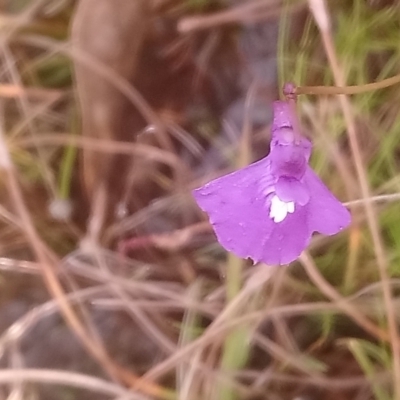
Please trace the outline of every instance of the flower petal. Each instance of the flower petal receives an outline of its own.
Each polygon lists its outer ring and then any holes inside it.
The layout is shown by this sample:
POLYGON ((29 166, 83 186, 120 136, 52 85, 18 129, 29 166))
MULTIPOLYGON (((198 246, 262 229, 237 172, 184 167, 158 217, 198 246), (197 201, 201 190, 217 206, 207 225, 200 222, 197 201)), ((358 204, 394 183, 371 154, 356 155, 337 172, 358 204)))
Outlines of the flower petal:
POLYGON ((351 216, 349 212, 342 204, 329 190, 310 167, 307 167, 303 180, 308 187, 311 197, 308 206, 310 208, 309 221, 311 230, 327 235, 332 235, 337 233, 347 227, 351 221, 351 216))
POLYGON ((291 176, 300 179, 303 177, 307 164, 307 155, 306 150, 304 147, 293 144, 288 145, 275 145, 271 150, 271 155, 272 171, 275 176, 291 176))
POLYGON ((273 184, 273 178, 270 172, 270 163, 267 157, 247 167, 212 181, 193 192, 194 197, 202 210, 208 213, 211 222, 214 228, 218 240, 223 247, 243 258, 249 257, 256 261, 260 260, 263 249, 275 225, 274 221, 269 217, 271 188, 273 184))
POLYGON ((308 203, 310 198, 310 194, 308 188, 303 183, 296 179, 291 177, 284 176, 279 178, 275 186, 275 191, 280 200, 287 202, 293 202, 302 206, 308 203))
POLYGON ((270 265, 279 265, 288 264, 293 261, 296 260, 301 253, 308 245, 310 241, 312 233, 309 227, 308 220, 309 206, 308 204, 303 207, 300 206, 296 207, 293 213, 288 213, 286 217, 283 221, 276 224, 271 234, 263 244, 263 252, 260 258, 260 260, 270 265))
POLYGON ((215 180, 194 191, 193 194, 198 204, 209 216, 219 242, 223 247, 241 257, 264 262, 271 265, 287 264, 295 260, 308 245, 314 231, 329 235, 335 234, 349 225, 351 218, 350 213, 332 194, 308 165, 312 147, 311 142, 296 131, 298 125, 288 102, 275 102, 270 153, 267 157, 247 167, 215 180))

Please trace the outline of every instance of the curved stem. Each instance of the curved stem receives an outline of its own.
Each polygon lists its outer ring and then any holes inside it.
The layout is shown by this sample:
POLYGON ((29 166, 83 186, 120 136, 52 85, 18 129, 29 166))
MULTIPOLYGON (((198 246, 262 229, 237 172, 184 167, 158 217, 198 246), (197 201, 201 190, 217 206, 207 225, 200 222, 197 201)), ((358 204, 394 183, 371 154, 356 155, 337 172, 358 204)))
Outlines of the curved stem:
POLYGON ((396 84, 400 83, 400 74, 396 75, 378 82, 369 83, 364 85, 348 86, 338 87, 340 86, 300 86, 294 89, 294 93, 297 95, 303 94, 314 95, 341 95, 339 94, 350 95, 357 94, 385 88, 392 86, 396 84))

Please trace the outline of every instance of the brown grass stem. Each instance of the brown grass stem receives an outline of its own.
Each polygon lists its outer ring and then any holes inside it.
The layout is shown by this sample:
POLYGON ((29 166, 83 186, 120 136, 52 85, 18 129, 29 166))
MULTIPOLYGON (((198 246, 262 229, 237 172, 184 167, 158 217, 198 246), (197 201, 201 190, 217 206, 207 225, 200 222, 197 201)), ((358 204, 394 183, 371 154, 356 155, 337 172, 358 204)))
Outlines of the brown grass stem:
MULTIPOLYGON (((182 33, 188 33, 200 30, 204 30, 222 26, 223 25, 245 22, 264 21, 278 16, 281 10, 282 5, 280 0, 272 0, 267 2, 264 0, 253 0, 245 4, 234 7, 207 15, 200 15, 185 17, 180 20, 178 24, 178 31, 182 33)), ((298 3, 291 6, 288 11, 291 12, 295 12, 304 7, 304 3, 298 3)))
POLYGON ((391 339, 387 332, 383 330, 363 315, 335 290, 333 286, 328 283, 320 273, 311 256, 307 252, 303 252, 300 258, 300 260, 305 269, 307 274, 311 280, 328 298, 336 302, 339 308, 348 315, 360 326, 367 332, 376 338, 382 341, 388 341, 391 339))
POLYGON ((25 203, 15 170, 8 151, 4 138, 2 130, 2 124, 0 124, 0 166, 4 172, 7 189, 14 206, 17 214, 24 228, 24 233, 31 248, 39 263, 46 286, 50 293, 58 303, 62 314, 67 324, 80 340, 92 356, 101 364, 111 377, 124 383, 131 387, 135 386, 139 390, 152 395, 158 398, 169 398, 167 391, 156 385, 146 382, 138 377, 133 373, 122 368, 112 360, 100 342, 92 335, 87 330, 67 299, 65 292, 61 284, 56 270, 58 261, 56 256, 48 249, 39 236, 32 221, 31 217, 25 203))
POLYGON ((112 396, 123 396, 119 397, 128 400, 149 400, 149 398, 137 393, 131 392, 116 384, 108 382, 104 380, 87 375, 66 371, 59 371, 52 369, 7 369, 9 370, 2 369, 0 372, 0 384, 7 384, 20 381, 20 380, 45 384, 60 385, 64 385, 112 396))
MULTIPOLYGON (((398 339, 398 333, 395 313, 387 268, 387 262, 383 244, 380 232, 378 219, 372 202, 365 201, 365 209, 368 223, 373 241, 375 254, 381 279, 383 294, 387 316, 388 327, 392 349, 394 381, 394 398, 400 400, 400 343, 398 339)), ((326 54, 334 76, 336 86, 345 86, 345 78, 343 72, 336 54, 331 27, 330 15, 324 0, 309 0, 310 9, 319 28, 326 54)), ((371 197, 367 174, 363 164, 361 149, 358 141, 355 123, 348 98, 344 95, 340 95, 339 100, 346 123, 348 136, 351 150, 363 198, 367 200, 371 197)))

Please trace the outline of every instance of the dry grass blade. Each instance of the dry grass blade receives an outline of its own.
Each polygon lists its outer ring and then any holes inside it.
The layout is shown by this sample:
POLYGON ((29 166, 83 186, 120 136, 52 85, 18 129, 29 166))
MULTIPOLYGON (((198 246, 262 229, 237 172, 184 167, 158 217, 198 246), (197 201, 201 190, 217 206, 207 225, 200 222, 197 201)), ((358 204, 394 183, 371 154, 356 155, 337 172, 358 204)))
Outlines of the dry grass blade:
MULTIPOLYGON (((178 24, 178 30, 183 33, 193 32, 192 31, 208 29, 227 24, 248 22, 263 21, 273 18, 280 14, 282 5, 280 0, 264 1, 266 0, 253 0, 244 5, 240 5, 226 10, 214 13, 210 15, 187 17, 183 18, 178 24)), ((304 7, 304 4, 298 3, 290 7, 288 11, 291 12, 295 12, 304 7)))
POLYGON ((111 140, 92 139, 92 138, 71 136, 66 134, 57 134, 57 136, 51 134, 43 134, 34 141, 26 138, 16 140, 14 144, 28 148, 35 145, 36 143, 44 147, 49 146, 76 146, 82 148, 91 148, 95 151, 113 154, 131 154, 143 157, 169 166, 177 170, 183 171, 187 170, 186 165, 174 154, 148 145, 136 143, 111 141, 111 140))
POLYGON ((0 384, 7 384, 20 381, 32 382, 53 385, 61 385, 74 387, 94 392, 111 396, 120 396, 127 400, 150 400, 149 397, 125 389, 120 386, 95 377, 71 372, 51 370, 41 369, 16 369, 12 370, 0 370, 0 384))
MULTIPOLYGON (((10 399, 72 396, 77 399, 151 400, 215 400, 306 398, 364 399, 378 393, 377 400, 400 399, 400 342, 395 324, 400 318, 400 262, 400 228, 394 217, 400 208, 398 139, 400 120, 396 106, 400 94, 388 84, 400 83, 397 69, 400 50, 394 32, 397 25, 395 0, 375 1, 331 2, 332 15, 326 10, 324 0, 85 0, 68 0, 5 1, 4 15, 0 17, 0 173, 0 284, 2 291, 0 314, 0 397, 10 399), (270 150, 277 84, 286 77, 300 85, 295 94, 318 95, 300 102, 304 137, 313 138, 312 166, 329 189, 353 212, 352 228, 336 236, 314 235, 309 247, 293 265, 277 267, 226 256, 206 215, 196 205, 192 189, 265 156, 270 150), (69 216, 62 220, 53 213, 54 202, 69 206, 69 216), (85 154, 86 190, 82 190, 83 168, 76 155, 85 154), (333 80, 334 86, 310 86, 333 80), (335 33, 330 27, 330 18, 335 19, 335 33), (357 346, 357 355, 349 346, 350 341, 357 346), (345 95, 355 94, 350 105, 345 95)), ((277 224, 270 235, 259 228, 270 211, 262 207, 240 234, 232 228, 226 235, 249 236, 269 247, 274 242, 281 253, 294 243, 277 234, 277 224)), ((244 184, 237 191, 226 188, 227 200, 213 206, 222 221, 230 193, 237 194, 238 207, 233 219, 247 216, 246 207, 251 207, 253 186, 244 184)))
MULTIPOLYGON (((12 324, 8 328, 0 337, 0 353, 3 354, 9 343, 15 341, 21 340, 23 336, 27 335, 32 328, 41 320, 54 313, 59 311, 59 304, 56 300, 52 300, 34 308, 27 313, 12 324)), ((84 299, 89 299, 97 296, 105 292, 107 286, 102 286, 98 287, 95 287, 75 292, 66 296, 71 303, 78 302, 84 299)))
POLYGON ((387 332, 381 329, 362 314, 342 297, 340 295, 323 277, 319 272, 317 267, 307 252, 303 252, 300 259, 310 278, 325 295, 332 300, 334 300, 341 309, 355 320, 360 326, 379 340, 390 341, 391 339, 387 332))
MULTIPOLYGON (((367 174, 363 162, 354 119, 352 114, 350 102, 346 96, 340 95, 339 100, 346 123, 348 136, 351 150, 355 165, 362 195, 365 200, 365 209, 368 223, 372 237, 378 267, 380 274, 386 308, 390 342, 392 349, 395 396, 396 399, 400 399, 400 343, 395 313, 387 268, 387 262, 383 242, 381 237, 378 219, 372 202, 368 201, 371 197, 367 174)), ((345 86, 345 81, 344 74, 336 54, 332 33, 330 17, 325 0, 309 0, 310 9, 319 28, 328 60, 332 69, 336 86, 345 86)))
POLYGON ((146 391, 157 397, 166 397, 162 389, 157 386, 149 384, 141 380, 134 374, 123 369, 112 360, 100 342, 90 335, 80 319, 67 300, 65 294, 58 277, 56 271, 58 261, 56 256, 51 252, 43 242, 37 233, 25 204, 18 181, 17 176, 5 143, 2 129, 4 122, 0 120, 0 154, 1 166, 5 173, 8 190, 19 217, 24 228, 24 232, 32 249, 39 263, 47 288, 52 295, 58 302, 63 315, 67 323, 89 351, 103 366, 108 373, 113 377, 131 386, 137 386, 141 390, 146 391))
POLYGON ((54 102, 64 95, 63 91, 59 90, 51 89, 33 88, 29 88, 16 84, 0 84, 0 97, 5 98, 18 98, 22 96, 26 96, 28 98, 32 98, 47 99, 52 102, 54 102))

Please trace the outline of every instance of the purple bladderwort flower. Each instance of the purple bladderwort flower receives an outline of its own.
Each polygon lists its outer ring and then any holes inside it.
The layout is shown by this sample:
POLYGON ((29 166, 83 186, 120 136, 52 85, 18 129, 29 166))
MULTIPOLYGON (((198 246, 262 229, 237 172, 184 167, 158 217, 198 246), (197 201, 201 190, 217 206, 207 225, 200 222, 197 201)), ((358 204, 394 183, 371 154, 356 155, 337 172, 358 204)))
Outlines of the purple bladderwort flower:
POLYGON ((311 142, 299 133, 296 117, 291 110, 291 104, 286 101, 275 101, 274 106, 274 117, 272 127, 272 137, 269 155, 257 162, 237 171, 216 179, 193 191, 194 196, 200 208, 208 214, 219 242, 225 249, 243 258, 250 258, 255 262, 261 261, 270 265, 287 264, 295 260, 308 245, 314 232, 330 235, 336 234, 349 225, 351 218, 349 212, 333 195, 308 165, 312 147, 311 142))

